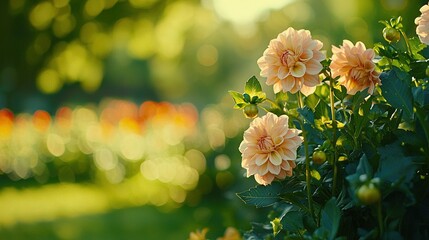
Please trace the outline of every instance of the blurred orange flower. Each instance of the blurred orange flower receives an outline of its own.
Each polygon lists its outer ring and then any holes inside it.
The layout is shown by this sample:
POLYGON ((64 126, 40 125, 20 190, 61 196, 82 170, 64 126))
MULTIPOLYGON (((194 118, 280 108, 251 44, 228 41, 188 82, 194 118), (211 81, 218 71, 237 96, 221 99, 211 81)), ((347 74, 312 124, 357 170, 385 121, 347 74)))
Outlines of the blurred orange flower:
POLYGON ((206 235, 208 231, 208 230, 209 229, 205 228, 201 230, 196 230, 195 232, 191 232, 188 240, 206 240, 206 235))
POLYGON ((338 81, 341 85, 345 86, 348 94, 353 95, 360 91, 362 91, 368 88, 368 93, 372 95, 376 84, 381 84, 379 77, 380 74, 376 71, 373 59, 375 54, 373 49, 366 49, 365 45, 361 42, 357 42, 354 46, 349 40, 344 40, 342 46, 338 47, 332 46, 332 53, 333 51, 332 61, 330 65, 332 72, 332 77, 340 77, 338 81))
POLYGON ((34 127, 38 130, 42 132, 46 132, 49 127, 51 123, 51 117, 49 113, 43 110, 38 110, 34 112, 32 122, 33 120, 34 127))
POLYGON ((429 5, 427 4, 420 8, 421 16, 417 17, 415 20, 415 24, 418 25, 416 29, 416 32, 421 42, 427 45, 429 45, 429 5))
POLYGON ((260 75, 267 78, 266 85, 273 85, 275 94, 281 91, 295 93, 300 91, 306 96, 314 92, 316 87, 320 83, 319 74, 323 67, 320 62, 324 60, 325 56, 320 50, 324 44, 318 40, 312 40, 309 30, 296 30, 291 27, 278 35, 277 38, 270 41, 268 48, 264 51, 263 55, 257 62, 261 70, 260 75))
POLYGON ((242 239, 238 230, 232 227, 228 227, 225 231, 224 236, 220 238, 217 238, 217 240, 240 240, 242 239))
POLYGON ((284 115, 279 117, 269 112, 261 118, 255 118, 250 125, 249 129, 244 132, 244 139, 240 145, 239 150, 242 154, 242 167, 247 169, 247 177, 254 175, 256 180, 259 184, 268 185, 275 179, 283 179, 287 176, 292 176, 292 169, 296 166, 295 161, 297 156, 296 152, 298 147, 302 144, 303 138, 297 135, 302 131, 295 129, 288 128, 288 116, 284 115))

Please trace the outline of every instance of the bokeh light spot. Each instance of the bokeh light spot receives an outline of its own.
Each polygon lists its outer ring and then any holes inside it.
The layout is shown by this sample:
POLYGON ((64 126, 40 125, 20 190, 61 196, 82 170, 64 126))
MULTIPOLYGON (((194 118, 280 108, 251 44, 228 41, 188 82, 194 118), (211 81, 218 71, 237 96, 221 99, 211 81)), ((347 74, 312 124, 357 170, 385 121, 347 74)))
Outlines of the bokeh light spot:
POLYGON ((57 72, 51 69, 46 69, 40 73, 36 81, 37 86, 43 93, 50 94, 55 93, 59 91, 63 85, 63 83, 59 76, 57 72))
POLYGON ((406 9, 407 6, 409 2, 409 0, 381 0, 382 5, 388 10, 400 11, 406 9))
POLYGON ((47 147, 49 152, 54 156, 59 157, 64 154, 65 150, 65 147, 63 139, 58 135, 52 133, 48 135, 47 140, 47 147))
POLYGON ((51 2, 47 1, 43 1, 35 6, 31 11, 29 17, 30 23, 37 29, 42 30, 47 28, 50 24, 56 13, 56 9, 52 4, 51 2))
POLYGON ((45 33, 39 33, 35 39, 34 44, 33 46, 37 54, 41 55, 45 53, 50 48, 51 44, 51 40, 49 35, 45 33))
POLYGON ((151 6, 159 0, 129 0, 130 3, 133 7, 138 8, 147 8, 151 6))
POLYGON ((156 47, 156 41, 154 35, 154 28, 152 22, 146 19, 142 19, 135 23, 135 24, 132 36, 128 44, 128 50, 131 55, 138 58, 143 59, 147 58, 154 54, 156 47))
POLYGON ((69 0, 53 0, 53 3, 56 8, 61 8, 65 7, 69 4, 69 0))
POLYGON ((208 67, 213 65, 217 63, 218 59, 218 52, 217 48, 212 45, 204 45, 200 47, 197 52, 197 59, 200 64, 208 67))
POLYGON ((72 15, 68 14, 68 15, 55 18, 52 29, 53 29, 54 35, 60 38, 65 36, 71 32, 74 29, 75 25, 75 19, 72 15))
POLYGON ((134 134, 126 134, 120 144, 120 150, 123 156, 127 159, 132 161, 136 161, 142 159, 144 152, 144 140, 141 136, 134 134))
POLYGON ((221 171, 225 170, 229 168, 231 164, 231 160, 230 159, 227 155, 223 154, 216 156, 215 161, 215 166, 217 170, 221 171))
POLYGON ((103 11, 104 7, 104 0, 87 0, 84 7, 85 14, 86 14, 91 17, 94 17, 98 15, 103 11))
POLYGON ((266 1, 254 0, 247 0, 245 4, 245 9, 243 9, 243 1, 237 0, 213 0, 211 1, 205 1, 204 5, 208 6, 212 5, 215 11, 224 19, 232 22, 235 24, 244 24, 254 22, 263 15, 270 9, 278 9, 282 7, 291 2, 291 0, 266 1))
POLYGON ((25 0, 9 0, 9 5, 11 10, 13 11, 17 11, 21 10, 24 6, 25 4, 25 0))
POLYGON ((201 151, 194 149, 189 149, 185 154, 185 158, 188 159, 190 166, 198 171, 199 174, 201 174, 205 172, 206 168, 206 159, 204 155, 201 151))
POLYGON ((100 148, 102 149, 98 149, 94 154, 94 159, 97 167, 102 170, 111 170, 115 168, 117 166, 118 162, 117 156, 109 149, 107 148, 100 148))

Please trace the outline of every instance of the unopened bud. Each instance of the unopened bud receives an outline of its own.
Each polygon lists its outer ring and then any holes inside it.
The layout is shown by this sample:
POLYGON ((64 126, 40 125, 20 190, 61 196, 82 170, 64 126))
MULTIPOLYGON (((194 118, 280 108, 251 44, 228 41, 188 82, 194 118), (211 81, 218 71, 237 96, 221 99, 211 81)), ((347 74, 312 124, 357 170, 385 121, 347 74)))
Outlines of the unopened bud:
POLYGON ((390 43, 391 42, 395 43, 399 41, 400 39, 400 33, 397 29, 390 27, 385 27, 383 30, 383 35, 384 39, 390 43))
POLYGON ((249 104, 245 106, 243 110, 244 115, 248 118, 255 118, 258 114, 258 109, 256 105, 254 104, 249 104))

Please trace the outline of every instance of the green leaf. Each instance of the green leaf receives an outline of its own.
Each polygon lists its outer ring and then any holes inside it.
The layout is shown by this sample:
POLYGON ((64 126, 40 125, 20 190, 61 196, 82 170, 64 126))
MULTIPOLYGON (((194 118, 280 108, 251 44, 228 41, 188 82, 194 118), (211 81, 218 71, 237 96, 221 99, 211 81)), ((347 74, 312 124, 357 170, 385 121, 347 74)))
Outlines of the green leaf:
POLYGON ((283 225, 283 229, 288 231, 292 231, 293 232, 298 231, 304 228, 303 221, 303 213, 299 211, 288 211, 281 219, 281 224, 283 225))
POLYGON ((322 101, 320 101, 315 110, 314 114, 314 118, 317 119, 321 119, 323 117, 331 119, 330 111, 330 107, 329 106, 326 102, 322 101))
POLYGON ((421 107, 425 106, 424 105, 424 91, 422 87, 421 86, 419 87, 413 88, 412 91, 413 96, 415 103, 416 103, 421 107))
POLYGON ((232 97, 235 103, 237 104, 241 103, 245 103, 245 101, 242 94, 238 92, 234 91, 228 91, 228 92, 232 97))
POLYGON ((251 223, 252 227, 250 231, 245 232, 243 235, 243 239, 267 239, 267 237, 272 236, 272 228, 270 225, 259 223, 254 223, 251 223))
POLYGON ((340 209, 338 207, 336 203, 336 199, 335 198, 331 198, 325 205, 321 213, 321 227, 325 228, 325 229, 329 230, 329 239, 334 239, 337 233, 339 226, 341 215, 340 209))
POLYGON ((319 97, 316 94, 313 94, 309 95, 309 96, 305 98, 304 103, 305 101, 305 106, 309 107, 310 108, 314 111, 316 107, 319 103, 320 101, 319 97))
POLYGON ((411 120, 413 117, 413 109, 411 87, 410 88, 411 80, 411 76, 405 72, 401 71, 398 67, 393 67, 390 71, 384 72, 379 76, 382 82, 381 88, 384 96, 389 103, 394 107, 403 110, 403 116, 405 120, 411 120))
POLYGON ((321 98, 327 100, 329 96, 329 86, 326 84, 323 84, 319 85, 316 89, 315 94, 321 98))
POLYGON ((340 89, 334 88, 334 93, 335 97, 341 100, 343 100, 347 95, 348 97, 347 90, 343 85, 339 85, 340 89))
POLYGON ((354 109, 359 109, 359 107, 365 100, 367 96, 368 98, 369 92, 368 94, 367 90, 363 90, 365 91, 360 91, 355 94, 352 98, 352 106, 356 108, 354 109))
POLYGON ((244 100, 246 103, 250 103, 250 95, 246 93, 244 93, 243 96, 244 100))
POLYGON ((426 48, 426 45, 422 43, 421 42, 418 37, 414 37, 409 39, 409 43, 414 56, 415 57, 420 55, 418 54, 416 54, 426 48))
POLYGON ((266 96, 265 92, 260 91, 262 92, 257 92, 252 98, 251 103, 260 103, 266 100, 266 96))
POLYGON ((359 163, 357 167, 356 172, 358 175, 359 176, 363 174, 365 174, 369 177, 372 178, 373 174, 373 169, 367 158, 367 157, 364 153, 360 159, 359 163))
POLYGON ((421 60, 413 62, 410 65, 411 69, 410 74, 415 77, 413 78, 419 79, 423 79, 427 77, 426 72, 426 70, 429 66, 429 59, 425 60, 421 60))
POLYGON ((275 94, 276 96, 276 101, 279 102, 283 102, 281 103, 288 101, 288 96, 285 92, 281 91, 275 94))
POLYGON ((416 171, 416 166, 413 162, 413 158, 404 156, 400 141, 395 141, 397 142, 377 148, 380 154, 380 164, 377 172, 375 176, 380 178, 385 181, 388 181, 394 183, 400 181, 404 183, 407 183, 411 181, 416 171))
POLYGON ((241 109, 245 107, 245 106, 249 104, 245 103, 238 103, 236 104, 235 104, 233 108, 236 109, 241 109))
POLYGON ((243 192, 237 194, 238 197, 247 204, 253 205, 257 207, 267 207, 272 205, 280 201, 281 201, 280 192, 281 194, 282 185, 278 182, 274 182, 270 185, 264 186, 260 185, 243 192))
POLYGON ((357 201, 355 197, 354 192, 361 183, 359 179, 361 175, 366 175, 368 179, 372 179, 373 175, 373 168, 367 158, 366 154, 363 154, 360 159, 357 167, 353 174, 348 175, 346 178, 347 180, 350 184, 351 196, 357 201))
POLYGON ((402 240, 404 239, 400 233, 395 231, 388 231, 384 233, 383 238, 384 239, 398 240, 402 240))
POLYGON ((309 123, 312 125, 314 125, 314 114, 310 108, 306 106, 303 108, 301 108, 297 109, 298 113, 309 123))
POLYGON ((252 96, 256 95, 257 93, 262 91, 262 88, 259 82, 255 76, 253 76, 246 82, 245 89, 245 93, 246 93, 252 96))

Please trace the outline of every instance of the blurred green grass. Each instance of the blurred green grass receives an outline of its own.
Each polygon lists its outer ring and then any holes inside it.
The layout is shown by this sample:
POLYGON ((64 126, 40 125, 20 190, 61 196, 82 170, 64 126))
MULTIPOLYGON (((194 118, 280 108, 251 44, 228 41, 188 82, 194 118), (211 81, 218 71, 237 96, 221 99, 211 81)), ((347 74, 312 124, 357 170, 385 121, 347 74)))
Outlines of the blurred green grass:
MULTIPOLYGON (((60 240, 75 239, 86 239, 90 240, 101 239, 128 239, 163 240, 187 239, 191 231, 208 227, 209 231, 207 236, 210 240, 222 236, 227 226, 233 226, 238 228, 249 229, 248 223, 241 222, 237 220, 242 218, 243 211, 237 212, 235 204, 240 204, 237 199, 230 199, 229 202, 225 200, 212 198, 214 199, 204 201, 196 207, 185 206, 172 210, 167 211, 158 207, 146 205, 144 206, 113 210, 107 213, 90 215, 68 218, 62 218, 51 221, 38 222, 34 223, 20 223, 10 228, 0 228, 0 239, 12 239, 16 240, 33 239, 56 239, 60 240)), ((245 214, 254 215, 256 211, 249 211, 245 214)), ((262 208, 258 211, 264 211, 262 208)))

